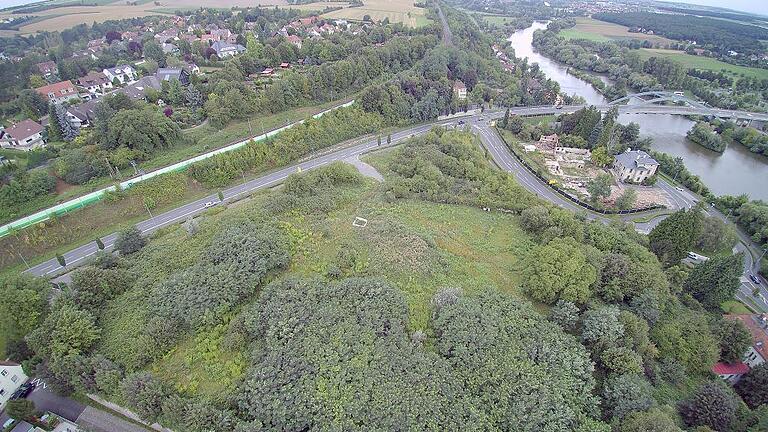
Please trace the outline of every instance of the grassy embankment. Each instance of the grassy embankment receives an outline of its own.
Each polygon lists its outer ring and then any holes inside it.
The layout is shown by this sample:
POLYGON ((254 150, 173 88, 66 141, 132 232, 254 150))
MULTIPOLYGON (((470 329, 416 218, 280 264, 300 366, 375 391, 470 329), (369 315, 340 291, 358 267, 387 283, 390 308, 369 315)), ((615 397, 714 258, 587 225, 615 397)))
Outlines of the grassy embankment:
POLYGON ((763 69, 734 65, 717 60, 709 57, 690 55, 680 51, 661 49, 641 49, 639 52, 643 60, 653 57, 664 57, 679 63, 686 68, 691 68, 707 70, 718 72, 722 71, 733 76, 743 76, 761 79, 768 79, 768 69, 763 69))

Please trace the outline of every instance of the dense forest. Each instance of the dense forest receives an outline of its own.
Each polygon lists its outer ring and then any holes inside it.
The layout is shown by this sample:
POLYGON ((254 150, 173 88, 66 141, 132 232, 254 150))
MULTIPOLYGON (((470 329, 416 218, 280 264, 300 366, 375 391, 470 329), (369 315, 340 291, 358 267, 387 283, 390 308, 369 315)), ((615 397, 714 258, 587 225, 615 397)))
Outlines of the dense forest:
POLYGON ((714 51, 724 54, 731 50, 744 54, 761 54, 764 50, 761 40, 768 40, 768 29, 761 27, 737 23, 719 19, 686 15, 661 14, 646 12, 598 13, 593 15, 593 19, 619 24, 634 29, 646 29, 669 38, 682 41, 696 41, 698 45, 706 47, 711 46, 714 51))

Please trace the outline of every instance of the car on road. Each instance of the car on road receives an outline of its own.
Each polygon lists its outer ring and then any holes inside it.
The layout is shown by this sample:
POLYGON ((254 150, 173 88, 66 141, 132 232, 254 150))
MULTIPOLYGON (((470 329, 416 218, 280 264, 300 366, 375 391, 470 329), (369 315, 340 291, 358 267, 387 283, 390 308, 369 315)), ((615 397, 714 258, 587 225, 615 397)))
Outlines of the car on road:
POLYGON ((212 201, 209 201, 204 204, 204 208, 210 208, 216 206, 217 203, 212 201))
POLYGON ((458 125, 464 125, 465 123, 465 121, 463 120, 459 120, 458 123, 458 125))
POLYGON ((753 274, 749 274, 749 277, 752 282, 756 284, 760 284, 760 280, 753 274))
POLYGON ((675 187, 675 189, 681 192, 684 192, 684 189, 681 187, 675 187))

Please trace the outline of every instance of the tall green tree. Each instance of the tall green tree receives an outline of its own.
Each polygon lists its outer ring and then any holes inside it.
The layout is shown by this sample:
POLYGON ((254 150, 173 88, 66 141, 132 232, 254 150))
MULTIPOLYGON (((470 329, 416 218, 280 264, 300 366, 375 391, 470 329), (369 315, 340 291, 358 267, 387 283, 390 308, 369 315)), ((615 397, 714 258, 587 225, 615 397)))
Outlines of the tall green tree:
POLYGON ((649 238, 650 248, 664 265, 668 267, 677 264, 692 248, 701 228, 702 220, 702 216, 698 207, 690 210, 682 209, 674 213, 659 223, 649 234, 649 238))
POLYGON ((743 253, 733 255, 713 257, 707 261, 696 266, 683 284, 683 290, 689 293, 707 308, 714 311, 719 310, 722 303, 733 298, 740 284, 740 278, 743 272, 743 253))
POLYGON ((591 296, 591 287, 597 277, 597 271, 587 260, 580 245, 571 237, 564 238, 554 238, 548 244, 536 247, 525 259, 522 287, 525 292, 536 300, 551 304, 559 299, 577 303, 584 303, 591 296))
POLYGON ((701 426, 705 426, 717 431, 728 431, 735 419, 737 406, 736 401, 730 391, 723 386, 725 385, 717 382, 710 382, 704 384, 697 389, 692 398, 680 404, 680 412, 685 424, 692 427, 701 426))
POLYGON ((762 405, 768 406, 768 363, 764 363, 753 368, 744 376, 737 383, 734 387, 735 391, 741 396, 744 401, 750 408, 754 409, 762 405))
POLYGON ((720 358, 724 361, 729 363, 740 362, 750 346, 752 342, 752 338, 750 333, 741 321, 724 319, 721 319, 716 322, 715 331, 720 341, 720 358))

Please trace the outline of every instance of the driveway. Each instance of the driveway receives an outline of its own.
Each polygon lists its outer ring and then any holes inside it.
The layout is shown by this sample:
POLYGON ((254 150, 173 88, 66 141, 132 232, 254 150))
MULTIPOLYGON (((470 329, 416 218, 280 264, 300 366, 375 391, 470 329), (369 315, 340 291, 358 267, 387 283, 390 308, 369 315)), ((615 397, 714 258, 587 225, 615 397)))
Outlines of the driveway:
POLYGON ((26 399, 33 401, 37 410, 42 411, 49 411, 67 419, 73 422, 77 421, 78 417, 82 414, 86 407, 81 403, 66 397, 58 395, 51 390, 43 380, 33 379, 37 386, 33 392, 26 399))

